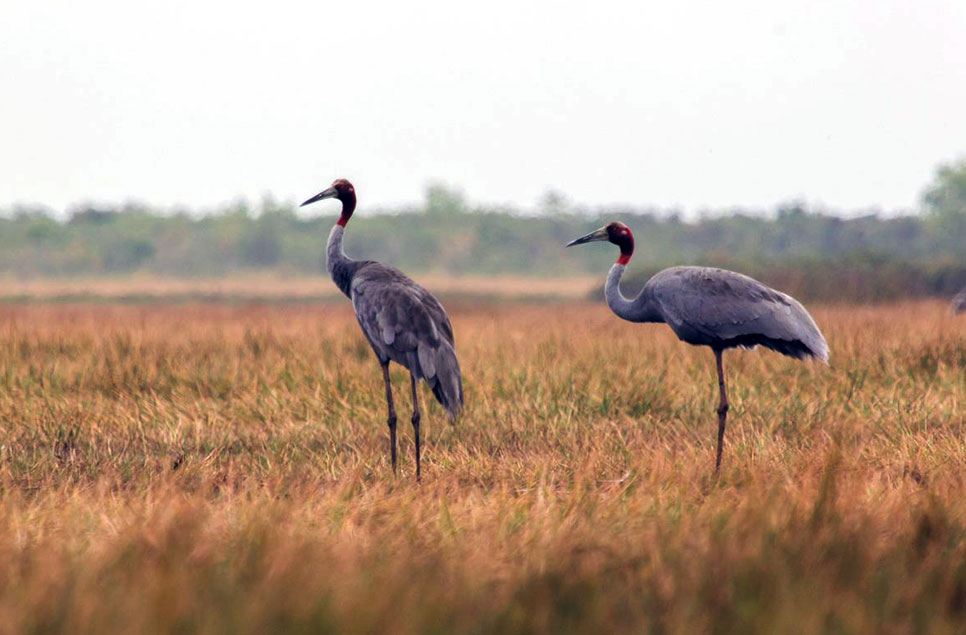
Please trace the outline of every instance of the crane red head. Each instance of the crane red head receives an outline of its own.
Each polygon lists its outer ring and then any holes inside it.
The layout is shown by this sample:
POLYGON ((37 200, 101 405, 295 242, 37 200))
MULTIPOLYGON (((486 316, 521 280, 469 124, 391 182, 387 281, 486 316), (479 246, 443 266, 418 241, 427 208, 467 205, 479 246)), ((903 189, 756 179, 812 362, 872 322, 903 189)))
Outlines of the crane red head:
POLYGON ((622 223, 615 221, 595 231, 574 240, 567 245, 567 247, 597 241, 607 241, 617 245, 620 249, 620 255, 616 264, 627 265, 632 257, 634 249, 634 240, 633 235, 629 227, 622 223))
POLYGON ((330 187, 326 189, 302 203, 300 207, 328 198, 336 198, 342 202, 342 212, 337 224, 344 227, 346 225, 353 213, 356 205, 356 195, 353 185, 347 179, 341 178, 335 180, 330 187))

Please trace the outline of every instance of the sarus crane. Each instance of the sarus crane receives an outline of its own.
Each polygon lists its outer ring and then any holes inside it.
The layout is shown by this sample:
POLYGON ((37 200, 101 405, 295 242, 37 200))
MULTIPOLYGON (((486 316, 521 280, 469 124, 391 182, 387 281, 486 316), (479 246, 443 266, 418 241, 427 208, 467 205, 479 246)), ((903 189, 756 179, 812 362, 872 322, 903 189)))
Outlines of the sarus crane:
POLYGON ((373 261, 348 258, 343 249, 343 238, 346 226, 356 207, 356 195, 353 185, 346 179, 337 179, 326 189, 302 203, 301 207, 327 198, 337 198, 342 204, 341 216, 331 230, 327 245, 327 269, 335 284, 351 301, 359 324, 382 368, 388 407, 391 463, 395 473, 397 462, 396 437, 396 417, 389 371, 389 362, 396 362, 409 370, 413 405, 412 423, 415 439, 416 479, 421 479, 420 450, 420 410, 417 387, 420 378, 427 382, 436 398, 454 421, 463 403, 463 390, 460 368, 455 349, 453 330, 447 314, 437 299, 424 288, 395 268, 373 261))
POLYGON ((609 272, 605 288, 606 303, 617 316, 632 322, 666 323, 681 341, 694 345, 711 347, 715 357, 720 395, 715 473, 720 470, 727 414, 729 409, 722 359, 723 350, 738 347, 751 348, 761 345, 796 359, 817 358, 828 363, 828 346, 824 337, 805 308, 793 298, 742 274, 717 268, 692 266, 672 267, 659 272, 649 279, 637 297, 628 300, 620 291, 619 284, 634 251, 634 239, 630 228, 618 221, 571 241, 567 247, 597 241, 607 241, 619 246, 620 256, 609 272))

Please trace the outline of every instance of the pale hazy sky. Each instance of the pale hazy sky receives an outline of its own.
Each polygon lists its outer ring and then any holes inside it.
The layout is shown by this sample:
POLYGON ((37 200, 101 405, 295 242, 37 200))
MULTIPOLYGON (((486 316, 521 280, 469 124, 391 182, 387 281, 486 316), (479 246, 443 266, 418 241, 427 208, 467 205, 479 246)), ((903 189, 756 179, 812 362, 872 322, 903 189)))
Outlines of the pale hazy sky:
POLYGON ((419 201, 427 181, 438 180, 462 186, 470 200, 531 206, 550 187, 581 203, 633 203, 696 209, 737 205, 765 208, 796 196, 845 210, 869 206, 912 207, 937 163, 966 153, 966 1, 905 0, 525 2, 293 2, 78 0, 0 0, 0 206, 37 202, 59 209, 81 200, 116 202, 132 199, 160 205, 214 206, 241 196, 302 200, 341 175, 356 182, 361 208, 419 201))

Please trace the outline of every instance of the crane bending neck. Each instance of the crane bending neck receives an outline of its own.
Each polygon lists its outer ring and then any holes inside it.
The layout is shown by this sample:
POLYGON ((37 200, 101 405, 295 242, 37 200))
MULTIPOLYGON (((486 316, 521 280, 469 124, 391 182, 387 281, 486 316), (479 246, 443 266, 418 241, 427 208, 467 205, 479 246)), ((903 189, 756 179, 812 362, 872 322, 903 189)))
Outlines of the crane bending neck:
POLYGON ((619 261, 610 268, 605 287, 605 298, 610 309, 620 318, 634 322, 662 322, 659 312, 655 310, 646 286, 636 298, 630 299, 624 296, 620 289, 620 281, 626 270, 626 265, 619 261))

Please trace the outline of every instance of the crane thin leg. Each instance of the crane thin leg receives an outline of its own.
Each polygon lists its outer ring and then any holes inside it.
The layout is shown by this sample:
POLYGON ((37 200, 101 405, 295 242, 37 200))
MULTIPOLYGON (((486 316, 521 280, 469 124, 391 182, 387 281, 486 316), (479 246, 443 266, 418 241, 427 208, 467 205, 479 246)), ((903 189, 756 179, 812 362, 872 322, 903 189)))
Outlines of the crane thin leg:
POLYGON ((415 375, 411 374, 411 381, 413 408, 412 422, 415 438, 416 474, 417 481, 421 480, 420 451, 420 424, 421 416, 418 398, 417 383, 415 375))
POLYGON ((396 426, 397 418, 393 400, 389 371, 389 363, 381 364, 386 390, 386 396, 388 407, 388 424, 390 435, 390 447, 392 468, 394 473, 396 472, 397 459, 396 438, 396 426))
POLYGON ((715 475, 719 472, 721 463, 724 437, 729 406, 724 375, 722 356, 723 351, 719 349, 713 349, 715 355, 719 388, 720 392, 720 401, 717 411, 719 419, 718 426, 718 431, 717 452, 715 466, 715 475))

